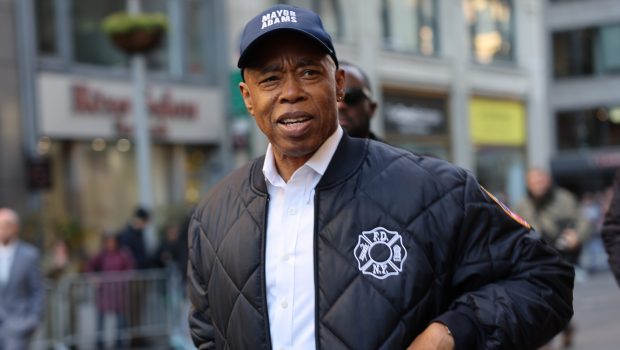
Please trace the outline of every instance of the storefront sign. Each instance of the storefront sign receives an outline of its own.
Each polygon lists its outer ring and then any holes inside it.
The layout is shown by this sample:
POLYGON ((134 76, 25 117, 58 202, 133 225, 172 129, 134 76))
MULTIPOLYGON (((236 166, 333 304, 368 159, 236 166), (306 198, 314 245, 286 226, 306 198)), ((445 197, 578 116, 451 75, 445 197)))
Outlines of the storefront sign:
POLYGON ((430 98, 405 94, 399 94, 387 93, 384 97, 384 106, 386 126, 386 131, 403 135, 441 135, 446 133, 446 128, 447 120, 445 110, 445 99, 441 98, 430 98))
POLYGON ((525 114, 523 104, 517 101, 488 99, 482 98, 473 98, 470 102, 469 110, 470 118, 470 130, 472 142, 477 145, 516 146, 521 146, 525 144, 526 137, 525 124, 525 114))
MULTIPOLYGON (((99 137, 106 138, 127 137, 133 135, 132 100, 132 87, 131 83, 96 79, 49 73, 41 73, 38 78, 40 132, 46 136, 70 139, 79 139, 99 137)), ((224 113, 221 96, 216 89, 191 87, 174 84, 151 84, 146 94, 147 108, 150 115, 150 127, 152 137, 163 142, 204 144, 220 142, 223 132, 224 113)))

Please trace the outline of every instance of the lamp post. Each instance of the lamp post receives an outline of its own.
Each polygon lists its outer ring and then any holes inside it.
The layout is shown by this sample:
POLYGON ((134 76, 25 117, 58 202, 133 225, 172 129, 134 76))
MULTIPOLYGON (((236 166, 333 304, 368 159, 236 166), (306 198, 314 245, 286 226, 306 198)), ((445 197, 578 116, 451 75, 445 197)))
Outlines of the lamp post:
MULTIPOLYGON (((153 191, 151 177, 151 147, 149 117, 146 98, 146 71, 144 54, 158 47, 162 40, 166 25, 165 16, 151 17, 141 14, 141 0, 127 0, 127 14, 112 15, 104 21, 104 27, 111 39, 119 49, 130 55, 132 81, 133 85, 133 94, 132 109, 134 121, 134 138, 139 196, 138 201, 140 206, 150 211, 154 208, 153 191), (147 18, 158 24, 147 28, 135 25, 139 16, 143 19, 147 18), (128 22, 134 24, 128 26, 128 22)), ((156 242, 154 229, 149 224, 145 231, 146 244, 151 249, 156 242)))

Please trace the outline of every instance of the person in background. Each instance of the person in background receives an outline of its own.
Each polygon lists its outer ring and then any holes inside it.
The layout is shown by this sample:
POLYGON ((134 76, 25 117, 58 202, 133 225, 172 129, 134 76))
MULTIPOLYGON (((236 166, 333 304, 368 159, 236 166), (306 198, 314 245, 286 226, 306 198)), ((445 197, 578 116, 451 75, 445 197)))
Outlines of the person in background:
MULTIPOLYGON (((582 213, 577 198, 567 190, 560 187, 554 186, 551 176, 548 171, 540 168, 533 168, 527 171, 527 196, 515 206, 515 211, 531 224, 534 229, 551 245, 556 248, 567 261, 575 266, 578 265, 581 249, 591 230, 588 220, 582 213)), ((573 343, 575 327, 572 322, 564 329, 562 340, 564 347, 570 347, 573 343)))
POLYGON ((189 233, 188 291, 193 306, 189 316, 191 335, 198 349, 456 349, 532 349, 547 341, 564 327, 572 315, 573 268, 530 230, 530 226, 505 208, 466 171, 441 160, 416 155, 380 142, 347 136, 338 123, 338 103, 345 98, 345 72, 339 68, 334 47, 317 14, 304 8, 276 4, 250 20, 243 31, 238 64, 244 81, 239 85, 246 107, 270 142, 265 155, 236 170, 211 189, 192 215, 189 233))
POLYGON ((620 170, 618 170, 615 175, 612 195, 608 210, 605 215, 604 222, 602 228, 602 236, 605 249, 608 255, 608 262, 610 267, 619 286, 620 286, 620 170))
POLYGON ((150 219, 150 214, 145 208, 137 208, 135 211, 131 220, 124 229, 120 231, 118 239, 121 247, 125 247, 131 253, 134 260, 136 269, 145 269, 149 267, 149 261, 144 238, 144 231, 150 219))
POLYGON ((98 316, 97 321, 98 330, 97 339, 97 349, 104 349, 103 336, 105 314, 112 314, 116 319, 116 324, 117 328, 115 348, 120 349, 123 347, 121 333, 126 324, 125 312, 127 311, 127 283, 115 280, 115 276, 106 273, 113 272, 128 271, 134 269, 134 261, 129 251, 124 248, 119 247, 118 241, 118 237, 108 232, 103 235, 103 246, 101 252, 88 262, 86 268, 86 272, 99 272, 104 274, 98 276, 97 301, 98 316))
POLYGON ((559 251, 567 261, 574 265, 578 263, 580 251, 583 244, 587 239, 591 229, 588 221, 581 211, 577 198, 567 190, 560 187, 554 186, 551 176, 546 170, 539 168, 533 168, 528 171, 526 180, 527 186, 527 196, 516 205, 515 211, 531 224, 534 229, 549 243, 559 251))
MULTIPOLYGON (((150 264, 151 260, 147 252, 144 231, 150 220, 150 212, 143 208, 137 207, 129 224, 119 233, 119 244, 130 252, 134 262, 134 269, 142 270, 150 268, 150 264)), ((127 322, 129 327, 133 329, 137 329, 142 326, 144 306, 146 302, 143 297, 142 292, 144 285, 142 281, 136 281, 129 286, 128 317, 127 322)), ((137 347, 147 347, 148 341, 144 336, 134 336, 130 342, 130 346, 137 347)))
POLYGON ((375 134, 370 129, 370 122, 377 108, 377 104, 373 99, 371 85, 368 76, 360 67, 349 62, 340 61, 340 67, 345 73, 345 85, 344 96, 338 103, 338 116, 339 122, 342 127, 351 137, 364 138, 379 140, 375 134))
POLYGON ((32 336, 42 320, 43 314, 45 287, 40 268, 40 255, 37 248, 19 239, 20 221, 17 212, 9 208, 0 207, 0 350, 22 350, 27 349, 32 336))

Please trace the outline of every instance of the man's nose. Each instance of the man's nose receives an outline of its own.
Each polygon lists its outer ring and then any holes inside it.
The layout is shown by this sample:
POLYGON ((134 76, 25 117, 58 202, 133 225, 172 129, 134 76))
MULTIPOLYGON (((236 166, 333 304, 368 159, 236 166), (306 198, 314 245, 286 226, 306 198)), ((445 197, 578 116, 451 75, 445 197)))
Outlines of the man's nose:
POLYGON ((282 102, 294 103, 304 99, 305 97, 305 90, 304 90, 301 82, 297 79, 293 77, 288 77, 283 83, 281 98, 282 102))

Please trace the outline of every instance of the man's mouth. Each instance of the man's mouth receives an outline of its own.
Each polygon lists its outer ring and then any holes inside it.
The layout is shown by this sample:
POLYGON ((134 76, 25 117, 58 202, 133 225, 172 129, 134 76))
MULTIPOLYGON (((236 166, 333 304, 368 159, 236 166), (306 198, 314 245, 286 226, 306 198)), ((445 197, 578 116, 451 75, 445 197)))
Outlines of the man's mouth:
POLYGON ((290 125, 307 122, 308 121, 313 117, 307 113, 303 112, 294 112, 290 113, 287 113, 279 117, 277 121, 280 124, 286 125, 290 125))

